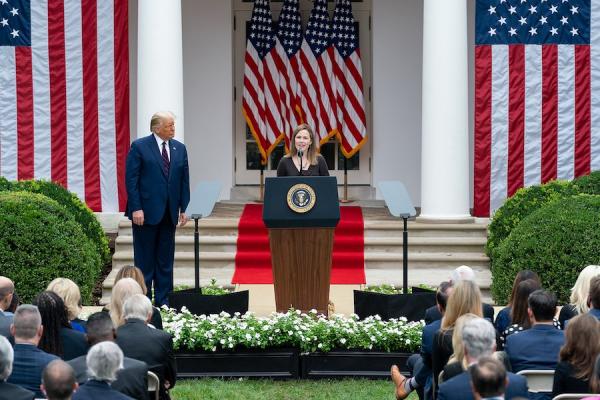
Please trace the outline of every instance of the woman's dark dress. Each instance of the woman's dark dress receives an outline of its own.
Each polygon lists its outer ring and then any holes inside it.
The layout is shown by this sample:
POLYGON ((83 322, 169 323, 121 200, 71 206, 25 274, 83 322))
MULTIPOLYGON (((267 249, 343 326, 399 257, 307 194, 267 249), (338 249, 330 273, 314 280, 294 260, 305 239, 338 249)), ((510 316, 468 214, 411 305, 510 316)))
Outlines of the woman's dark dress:
POLYGON ((307 169, 302 171, 302 175, 294 163, 291 157, 283 157, 280 161, 277 170, 277 177, 286 176, 329 176, 328 168, 325 160, 322 156, 318 154, 317 157, 317 165, 310 165, 307 169))

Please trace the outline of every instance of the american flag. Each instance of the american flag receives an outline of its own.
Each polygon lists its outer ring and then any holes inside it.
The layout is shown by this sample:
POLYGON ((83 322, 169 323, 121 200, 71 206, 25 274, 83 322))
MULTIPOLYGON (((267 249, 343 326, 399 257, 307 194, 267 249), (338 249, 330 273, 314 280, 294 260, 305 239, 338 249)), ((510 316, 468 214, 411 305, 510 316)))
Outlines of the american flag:
POLYGON ((61 184, 84 200, 92 210, 109 212, 123 210, 126 202, 126 191, 123 183, 125 160, 129 147, 128 2, 120 0, 0 0, 0 174, 8 179, 50 179, 61 184))
POLYGON ((600 21, 600 0, 477 0, 476 8, 475 97, 474 216, 488 216, 519 188, 556 179, 572 179, 600 168, 600 21))
POLYGON ((350 0, 336 0, 336 4, 333 19, 333 41, 335 49, 335 56, 333 66, 335 78, 335 88, 338 137, 340 141, 342 154, 347 157, 354 155, 366 141, 366 122, 363 92, 362 70, 359 46, 359 38, 355 28, 350 0))
POLYGON ((327 6, 327 0, 315 0, 309 19, 300 53, 302 74, 301 85, 301 101, 305 121, 314 128, 316 134, 322 143, 326 142, 329 138, 335 134, 336 122, 336 117, 334 109, 335 99, 333 68, 334 49, 331 38, 332 33, 327 6))
POLYGON ((280 109, 281 109, 279 91, 279 71, 275 59, 279 59, 275 49, 276 38, 270 9, 269 0, 255 0, 249 30, 245 58, 243 104, 243 112, 250 130, 257 143, 262 159, 262 163, 266 163, 268 156, 275 147, 284 137, 284 133, 280 109))

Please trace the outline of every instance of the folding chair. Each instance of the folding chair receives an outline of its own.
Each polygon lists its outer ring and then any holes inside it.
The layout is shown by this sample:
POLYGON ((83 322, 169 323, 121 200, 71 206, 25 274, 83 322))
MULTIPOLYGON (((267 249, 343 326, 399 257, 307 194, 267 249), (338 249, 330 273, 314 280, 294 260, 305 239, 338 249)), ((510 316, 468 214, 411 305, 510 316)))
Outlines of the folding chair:
POLYGON ((155 400, 159 400, 159 395, 160 381, 158 377, 155 373, 149 371, 147 372, 148 382, 148 392, 154 392, 154 398, 155 400))
POLYGON ((529 392, 536 393, 552 393, 554 374, 554 370, 523 370, 516 373, 525 377, 527 381, 529 388, 529 392))
POLYGON ((552 399, 555 400, 576 400, 581 399, 587 397, 591 397, 595 395, 587 393, 586 394, 582 393, 565 393, 557 396, 552 399))

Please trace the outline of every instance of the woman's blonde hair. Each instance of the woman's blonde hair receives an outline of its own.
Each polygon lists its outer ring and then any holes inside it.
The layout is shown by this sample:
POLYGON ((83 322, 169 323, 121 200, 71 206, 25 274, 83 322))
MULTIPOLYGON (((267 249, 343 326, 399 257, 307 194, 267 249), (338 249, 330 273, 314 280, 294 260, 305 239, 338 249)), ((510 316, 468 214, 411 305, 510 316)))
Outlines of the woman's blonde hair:
POLYGON ((147 289, 142 271, 138 267, 131 265, 125 265, 118 271, 114 281, 114 283, 118 282, 119 280, 127 277, 135 280, 140 286, 145 296, 147 293, 147 289))
POLYGON ((67 278, 56 278, 50 282, 46 290, 54 292, 63 300, 68 316, 69 321, 74 320, 80 313, 82 308, 81 305, 81 296, 79 288, 75 282, 67 278))
POLYGON ((318 149, 319 145, 318 140, 315 139, 315 135, 313 129, 308 124, 304 123, 297 126, 293 131, 290 142, 290 152, 285 157, 291 157, 296 154, 298 150, 295 145, 295 138, 298 133, 303 130, 307 131, 311 140, 311 143, 308 148, 306 156, 308 160, 311 165, 317 165, 317 159, 318 149))
POLYGON ((452 339, 453 353, 448 362, 449 363, 456 362, 460 362, 465 370, 467 369, 468 365, 467 361, 465 357, 464 348, 464 344, 462 338, 462 334, 465 324, 472 320, 480 317, 472 313, 468 313, 461 316, 456 320, 454 328, 452 335, 452 339))
POLYGON ((570 303, 575 306, 575 308, 578 314, 588 313, 589 309, 587 302, 588 300, 590 283, 593 277, 600 275, 600 266, 596 265, 588 265, 580 272, 576 281, 572 289, 571 288, 570 303))
POLYGON ((142 289, 138 283, 133 278, 122 278, 114 284, 112 291, 110 306, 110 315, 114 325, 116 328, 124 324, 123 311, 123 305, 126 299, 132 295, 137 294, 143 294, 142 289))
POLYGON ((442 331, 448 330, 453 328, 458 318, 463 315, 469 313, 482 317, 482 309, 481 294, 479 289, 475 282, 468 280, 461 280, 455 284, 454 289, 449 297, 445 313, 442 319, 441 326, 442 331))

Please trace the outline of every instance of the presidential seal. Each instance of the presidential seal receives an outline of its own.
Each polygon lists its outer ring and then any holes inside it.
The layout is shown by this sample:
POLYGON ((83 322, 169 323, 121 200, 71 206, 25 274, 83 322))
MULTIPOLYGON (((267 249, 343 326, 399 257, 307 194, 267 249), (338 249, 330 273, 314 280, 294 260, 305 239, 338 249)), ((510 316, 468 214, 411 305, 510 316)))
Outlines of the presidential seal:
POLYGON ((305 213, 311 210, 314 206, 316 202, 316 197, 315 192, 312 187, 306 184, 296 184, 290 188, 287 194, 287 203, 290 209, 298 213, 305 213))

